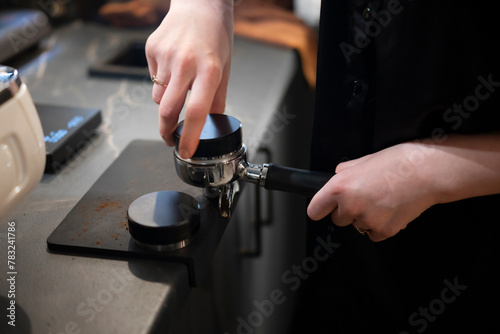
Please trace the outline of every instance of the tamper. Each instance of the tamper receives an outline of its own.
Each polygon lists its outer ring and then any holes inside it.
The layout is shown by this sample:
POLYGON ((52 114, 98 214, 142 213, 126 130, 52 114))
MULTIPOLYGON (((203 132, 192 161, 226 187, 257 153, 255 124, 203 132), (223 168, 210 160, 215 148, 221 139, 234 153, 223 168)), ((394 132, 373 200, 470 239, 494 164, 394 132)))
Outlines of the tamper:
POLYGON ((333 174, 280 166, 270 163, 259 165, 247 162, 246 155, 247 149, 242 140, 242 126, 239 120, 231 116, 220 114, 209 114, 201 134, 198 148, 192 157, 188 159, 182 159, 178 153, 178 145, 185 121, 180 122, 174 132, 176 146, 174 152, 174 160, 177 173, 183 181, 193 186, 211 189, 216 189, 220 192, 219 203, 220 212, 223 217, 229 217, 234 188, 237 180, 255 183, 269 190, 277 190, 302 194, 311 197, 331 178, 333 174))
POLYGON ((138 246, 155 251, 170 251, 182 248, 190 244, 194 236, 200 225, 200 212, 199 205, 195 198, 182 192, 172 191, 160 191, 147 194, 140 197, 130 204, 128 212, 129 231, 138 246))

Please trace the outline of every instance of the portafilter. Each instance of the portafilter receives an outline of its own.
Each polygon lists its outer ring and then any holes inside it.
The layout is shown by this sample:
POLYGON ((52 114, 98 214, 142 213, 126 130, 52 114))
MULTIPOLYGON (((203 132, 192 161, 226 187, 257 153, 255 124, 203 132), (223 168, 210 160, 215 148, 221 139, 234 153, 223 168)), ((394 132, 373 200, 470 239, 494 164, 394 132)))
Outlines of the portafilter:
POLYGON ((240 180, 257 184, 269 190, 276 190, 301 194, 311 197, 331 178, 333 174, 280 166, 271 163, 253 164, 247 161, 247 148, 242 140, 242 126, 239 120, 234 117, 222 114, 209 114, 201 134, 199 144, 196 151, 190 159, 181 158, 178 152, 178 145, 185 121, 179 123, 174 133, 175 143, 174 158, 176 171, 180 178, 188 184, 198 187, 205 188, 208 193, 219 192, 219 209, 223 217, 229 217, 232 203, 233 196, 238 186, 236 181, 240 180))

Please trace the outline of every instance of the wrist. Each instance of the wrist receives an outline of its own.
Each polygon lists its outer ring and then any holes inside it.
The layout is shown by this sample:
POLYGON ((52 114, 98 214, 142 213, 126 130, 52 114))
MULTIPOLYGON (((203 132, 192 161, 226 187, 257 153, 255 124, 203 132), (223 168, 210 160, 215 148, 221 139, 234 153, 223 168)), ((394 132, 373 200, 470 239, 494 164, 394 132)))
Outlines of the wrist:
POLYGON ((398 175, 409 180, 408 186, 414 187, 413 191, 424 201, 430 206, 437 204, 446 202, 449 197, 449 186, 447 177, 448 171, 445 167, 435 144, 431 142, 427 143, 422 141, 415 141, 401 144, 403 147, 402 159, 397 167, 398 175))
POLYGON ((196 5, 199 9, 199 6, 203 6, 218 9, 224 11, 233 11, 234 4, 234 0, 170 0, 170 8, 176 7, 180 5, 196 5))

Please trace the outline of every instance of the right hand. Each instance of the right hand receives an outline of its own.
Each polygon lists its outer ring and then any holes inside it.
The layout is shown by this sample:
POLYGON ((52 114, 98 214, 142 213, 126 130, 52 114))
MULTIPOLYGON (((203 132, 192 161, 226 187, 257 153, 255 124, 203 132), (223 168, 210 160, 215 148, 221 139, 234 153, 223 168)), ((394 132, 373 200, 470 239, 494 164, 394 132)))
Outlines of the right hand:
MULTIPOLYGON (((369 155, 353 160, 343 162, 336 167, 336 173, 312 199, 307 210, 308 216, 313 220, 318 220, 330 214, 332 222, 339 226, 346 226, 352 224, 360 231, 369 231, 368 237, 373 241, 379 241, 384 240, 396 234, 431 206, 438 203, 438 192, 435 185, 439 183, 439 179, 446 179, 442 174, 437 172, 446 160, 446 154, 442 154, 437 145, 433 146, 420 142, 408 142, 395 145, 369 155)), ((448 175, 450 170, 457 171, 457 163, 454 161, 454 167, 447 165, 444 169, 448 175)))
POLYGON ((174 145, 173 133, 177 125, 179 116, 185 102, 188 91, 191 90, 187 104, 184 126, 178 149, 181 158, 189 158, 194 154, 208 113, 224 113, 233 39, 233 0, 172 0, 169 12, 158 28, 149 37, 146 44, 146 55, 151 76, 155 76, 168 87, 154 84, 152 93, 153 99, 159 106, 159 132, 169 147, 174 145))

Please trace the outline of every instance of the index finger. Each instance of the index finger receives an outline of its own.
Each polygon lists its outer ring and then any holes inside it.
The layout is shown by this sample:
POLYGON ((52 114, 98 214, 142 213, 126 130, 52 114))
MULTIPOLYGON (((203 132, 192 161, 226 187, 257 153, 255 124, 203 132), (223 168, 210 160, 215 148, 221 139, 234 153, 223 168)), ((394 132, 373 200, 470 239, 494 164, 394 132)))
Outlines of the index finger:
POLYGON ((312 199, 307 209, 307 213, 309 217, 313 220, 319 220, 323 218, 333 211, 338 208, 338 203, 334 195, 328 190, 331 182, 333 178, 323 186, 315 195, 312 199))
POLYGON ((196 151, 199 141, 200 136, 208 114, 211 108, 218 85, 219 87, 220 78, 213 78, 203 79, 197 78, 193 83, 186 107, 186 113, 184 121, 184 125, 178 148, 179 155, 183 158, 190 158, 196 151))

